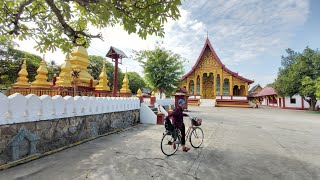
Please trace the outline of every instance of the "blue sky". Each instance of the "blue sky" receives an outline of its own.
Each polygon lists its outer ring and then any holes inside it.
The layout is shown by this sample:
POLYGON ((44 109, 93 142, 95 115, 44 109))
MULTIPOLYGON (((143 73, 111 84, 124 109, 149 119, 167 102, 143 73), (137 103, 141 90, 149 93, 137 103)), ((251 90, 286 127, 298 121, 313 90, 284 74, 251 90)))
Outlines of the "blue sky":
MULTIPOLYGON (((320 0, 236 0, 185 0, 180 8, 181 18, 177 21, 169 20, 165 27, 165 37, 161 38, 153 36, 148 36, 147 40, 143 40, 134 34, 128 35, 121 26, 117 26, 100 30, 90 28, 94 32, 102 32, 106 41, 94 40, 87 52, 91 55, 99 55, 104 56, 111 45, 123 50, 128 56, 132 55, 132 50, 152 49, 157 41, 162 41, 165 48, 173 51, 179 54, 186 60, 184 64, 186 74, 190 70, 199 56, 206 39, 207 33, 210 41, 221 61, 231 70, 238 73, 246 78, 255 80, 255 84, 259 83, 263 86, 274 81, 280 66, 281 56, 285 54, 285 49, 290 48, 300 52, 307 46, 314 49, 319 48, 320 36, 320 0)), ((142 74, 142 69, 139 64, 130 58, 123 60, 122 70, 135 71, 142 74)), ((59 51, 46 53, 47 60, 53 59, 59 64, 63 63, 64 59, 64 55, 59 51)), ((30 52, 38 54, 30 45, 30 41, 20 42, 20 48, 30 52)))

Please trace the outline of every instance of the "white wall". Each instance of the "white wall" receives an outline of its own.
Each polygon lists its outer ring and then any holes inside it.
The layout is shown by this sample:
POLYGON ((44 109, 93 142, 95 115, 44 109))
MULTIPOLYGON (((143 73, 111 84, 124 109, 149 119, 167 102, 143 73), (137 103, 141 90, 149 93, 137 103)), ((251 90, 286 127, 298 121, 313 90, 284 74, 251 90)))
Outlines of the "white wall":
POLYGON ((145 104, 141 104, 140 115, 140 121, 141 123, 150 124, 156 124, 157 120, 157 118, 154 112, 146 105, 145 104))
POLYGON ((235 100, 247 100, 247 96, 233 96, 232 98, 235 100))
MULTIPOLYGON (((290 97, 285 97, 285 107, 294 108, 302 108, 302 103, 304 103, 304 108, 308 108, 310 107, 308 102, 303 99, 302 100, 300 95, 295 95, 291 98, 295 98, 296 99, 296 103, 294 104, 290 103, 290 97)), ((316 106, 319 105, 320 107, 320 100, 318 100, 316 106)), ((282 106, 283 108, 283 104, 282 102, 282 106)))
POLYGON ((162 106, 169 105, 174 105, 174 99, 156 99, 156 103, 162 106))
POLYGON ((35 95, 31 94, 24 96, 18 93, 13 94, 8 97, 0 93, 0 125, 7 124, 26 122, 52 119, 68 117, 79 116, 112 112, 126 111, 131 110, 140 109, 140 100, 137 98, 98 98, 94 97, 78 96, 74 97, 68 96, 65 97, 57 96, 52 97, 45 95, 39 97, 35 95))

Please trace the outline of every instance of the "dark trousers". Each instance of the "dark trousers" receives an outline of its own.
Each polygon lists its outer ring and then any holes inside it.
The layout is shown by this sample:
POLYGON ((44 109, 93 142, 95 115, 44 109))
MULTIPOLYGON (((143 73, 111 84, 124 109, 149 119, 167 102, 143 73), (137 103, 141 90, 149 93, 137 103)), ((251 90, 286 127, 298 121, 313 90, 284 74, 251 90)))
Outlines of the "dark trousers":
POLYGON ((183 127, 179 129, 181 132, 182 137, 181 138, 181 144, 184 145, 185 145, 185 126, 183 122, 182 126, 183 127))

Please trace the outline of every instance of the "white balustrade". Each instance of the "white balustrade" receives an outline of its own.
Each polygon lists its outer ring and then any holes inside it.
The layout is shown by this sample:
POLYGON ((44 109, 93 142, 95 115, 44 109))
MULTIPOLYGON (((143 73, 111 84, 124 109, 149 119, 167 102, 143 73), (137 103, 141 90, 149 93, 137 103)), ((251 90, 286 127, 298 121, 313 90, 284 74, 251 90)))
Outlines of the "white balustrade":
POLYGON ((65 101, 65 105, 64 109, 65 117, 70 117, 74 116, 75 108, 74 106, 75 102, 73 97, 71 96, 66 96, 63 98, 65 101))
POLYGON ((27 99, 26 106, 26 114, 28 121, 36 121, 40 120, 39 114, 41 113, 41 103, 40 99, 37 95, 31 94, 30 94, 25 97, 27 99))
POLYGON ((54 112, 54 114, 56 118, 63 118, 65 114, 65 110, 66 102, 64 98, 63 100, 63 97, 59 95, 57 95, 52 97, 52 101, 54 112))
POLYGON ((23 122, 25 118, 26 107, 26 103, 27 99, 25 97, 18 93, 14 93, 8 97, 9 101, 8 110, 10 120, 8 121, 11 123, 16 123, 23 122))
POLYGON ((99 97, 75 96, 77 97, 68 96, 62 97, 58 95, 52 97, 45 95, 39 97, 33 94, 30 94, 26 96, 16 93, 8 97, 0 93, 0 125, 7 124, 35 121, 77 116, 81 116, 86 115, 107 113, 140 109, 140 100, 137 98, 99 97))
POLYGON ((40 96, 41 105, 40 106, 40 120, 54 119, 55 118, 54 113, 54 109, 52 99, 52 97, 47 95, 44 95, 40 96))
POLYGON ((7 113, 9 109, 9 101, 8 97, 1 93, 0 94, 0 124, 5 124, 8 122, 4 121, 7 119, 7 113))

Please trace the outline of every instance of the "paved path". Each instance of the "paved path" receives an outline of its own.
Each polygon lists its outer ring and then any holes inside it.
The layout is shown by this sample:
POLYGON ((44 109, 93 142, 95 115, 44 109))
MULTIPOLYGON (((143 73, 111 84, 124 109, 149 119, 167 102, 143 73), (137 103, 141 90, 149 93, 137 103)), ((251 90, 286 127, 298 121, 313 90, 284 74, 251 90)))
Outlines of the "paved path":
POLYGON ((205 135, 205 142, 203 147, 199 149, 192 149, 187 153, 179 151, 173 156, 167 158, 162 154, 159 146, 163 130, 163 126, 142 125, 125 132, 101 138, 25 164, 0 172, 0 180, 13 179, 93 179, 223 179, 309 179, 320 179, 320 114, 302 111, 283 110, 270 108, 249 109, 227 108, 191 107, 190 115, 195 115, 204 118, 203 128, 205 135))

